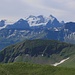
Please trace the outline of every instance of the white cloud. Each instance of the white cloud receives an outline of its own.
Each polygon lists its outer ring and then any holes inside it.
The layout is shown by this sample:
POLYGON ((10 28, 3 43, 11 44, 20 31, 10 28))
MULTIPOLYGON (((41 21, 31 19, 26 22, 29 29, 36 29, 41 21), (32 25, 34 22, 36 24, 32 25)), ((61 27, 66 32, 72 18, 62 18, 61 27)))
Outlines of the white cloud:
POLYGON ((74 16, 75 18, 74 14, 75 12, 74 8, 75 10, 75 0, 0 0, 0 20, 2 18, 15 19, 13 20, 18 19, 22 17, 24 18, 25 16, 32 15, 41 15, 39 14, 47 15, 47 16, 51 14, 55 16, 60 20, 70 21, 74 20, 73 21, 75 20, 74 16))

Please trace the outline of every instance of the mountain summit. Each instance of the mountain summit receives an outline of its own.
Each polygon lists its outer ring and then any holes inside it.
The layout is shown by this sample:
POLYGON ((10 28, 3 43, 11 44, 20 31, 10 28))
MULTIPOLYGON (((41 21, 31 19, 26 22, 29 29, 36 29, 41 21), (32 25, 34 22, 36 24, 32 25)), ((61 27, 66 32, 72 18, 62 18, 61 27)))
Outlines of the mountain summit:
POLYGON ((61 27, 61 24, 59 22, 54 16, 50 15, 48 19, 48 23, 45 25, 48 27, 61 27))
POLYGON ((44 17, 43 15, 35 16, 31 15, 27 18, 26 19, 28 22, 30 26, 38 26, 42 25, 46 26, 46 24, 50 26, 48 27, 52 26, 56 26, 56 27, 60 26, 60 25, 59 21, 53 16, 51 15, 48 17, 44 17))
POLYGON ((47 23, 47 19, 42 15, 36 16, 31 15, 25 20, 27 20, 30 26, 34 26, 45 25, 47 23))
POLYGON ((11 25, 9 25, 5 28, 10 29, 28 29, 29 27, 29 25, 27 21, 23 19, 21 19, 19 20, 13 24, 11 25))
POLYGON ((0 23, 0 27, 3 27, 5 24, 5 20, 1 20, 0 23))

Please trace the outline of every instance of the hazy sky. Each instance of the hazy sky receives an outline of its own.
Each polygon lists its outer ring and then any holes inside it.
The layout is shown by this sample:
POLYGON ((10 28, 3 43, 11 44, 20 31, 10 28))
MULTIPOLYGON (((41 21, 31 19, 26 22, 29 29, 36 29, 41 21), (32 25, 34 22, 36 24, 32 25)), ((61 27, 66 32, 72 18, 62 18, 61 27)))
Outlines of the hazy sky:
POLYGON ((13 20, 17 20, 21 18, 24 18, 30 15, 41 15, 41 14, 45 16, 49 16, 50 14, 54 16, 60 21, 64 20, 65 21, 75 21, 75 0, 0 0, 0 20, 3 19, 13 20))

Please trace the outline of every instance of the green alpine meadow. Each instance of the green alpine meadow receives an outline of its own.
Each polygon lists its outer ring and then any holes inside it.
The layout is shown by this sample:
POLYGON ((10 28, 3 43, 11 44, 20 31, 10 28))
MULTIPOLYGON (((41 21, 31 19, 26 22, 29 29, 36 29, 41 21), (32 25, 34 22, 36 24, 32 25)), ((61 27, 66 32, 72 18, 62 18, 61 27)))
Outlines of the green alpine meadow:
POLYGON ((0 75, 75 75, 75 68, 65 68, 59 67, 55 67, 48 65, 41 65, 37 64, 25 63, 10 63, 6 64, 0 64, 0 75))
POLYGON ((38 39, 34 40, 26 40, 22 42, 18 43, 15 44, 7 47, 0 51, 0 75, 74 75, 75 73, 75 45, 73 44, 71 44, 67 43, 54 40, 45 40, 38 39))

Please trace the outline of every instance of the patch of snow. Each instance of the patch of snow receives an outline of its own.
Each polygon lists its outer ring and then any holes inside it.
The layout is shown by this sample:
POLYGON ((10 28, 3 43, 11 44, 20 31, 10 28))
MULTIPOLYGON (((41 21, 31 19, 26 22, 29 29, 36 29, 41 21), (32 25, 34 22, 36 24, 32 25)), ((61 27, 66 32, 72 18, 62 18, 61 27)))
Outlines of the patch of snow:
POLYGON ((16 33, 17 31, 18 30, 13 31, 16 33))
POLYGON ((43 53, 42 56, 44 56, 43 53))
POLYGON ((62 60, 58 63, 53 64, 53 66, 57 66, 61 64, 67 60, 69 59, 69 57, 67 58, 62 60))
POLYGON ((27 30, 22 30, 19 32, 25 32, 27 30))
POLYGON ((0 27, 0 30, 6 28, 7 25, 6 25, 2 27, 0 27))
POLYGON ((68 32, 68 29, 64 29, 65 32, 68 32))
POLYGON ((74 35, 75 35, 75 32, 71 33, 74 35))
POLYGON ((60 31, 56 28, 54 28, 55 31, 60 31))
POLYGON ((30 25, 33 26, 37 26, 44 25, 44 26, 48 23, 40 23, 38 24, 34 23, 30 25))
POLYGON ((29 56, 29 54, 26 54, 26 56, 29 56))
POLYGON ((16 35, 14 34, 16 33, 14 33, 10 35, 6 38, 9 38, 16 35))
POLYGON ((42 15, 43 16, 30 16, 26 19, 28 22, 30 26, 37 26, 42 25, 46 25, 48 21, 47 22, 47 18, 42 15))

